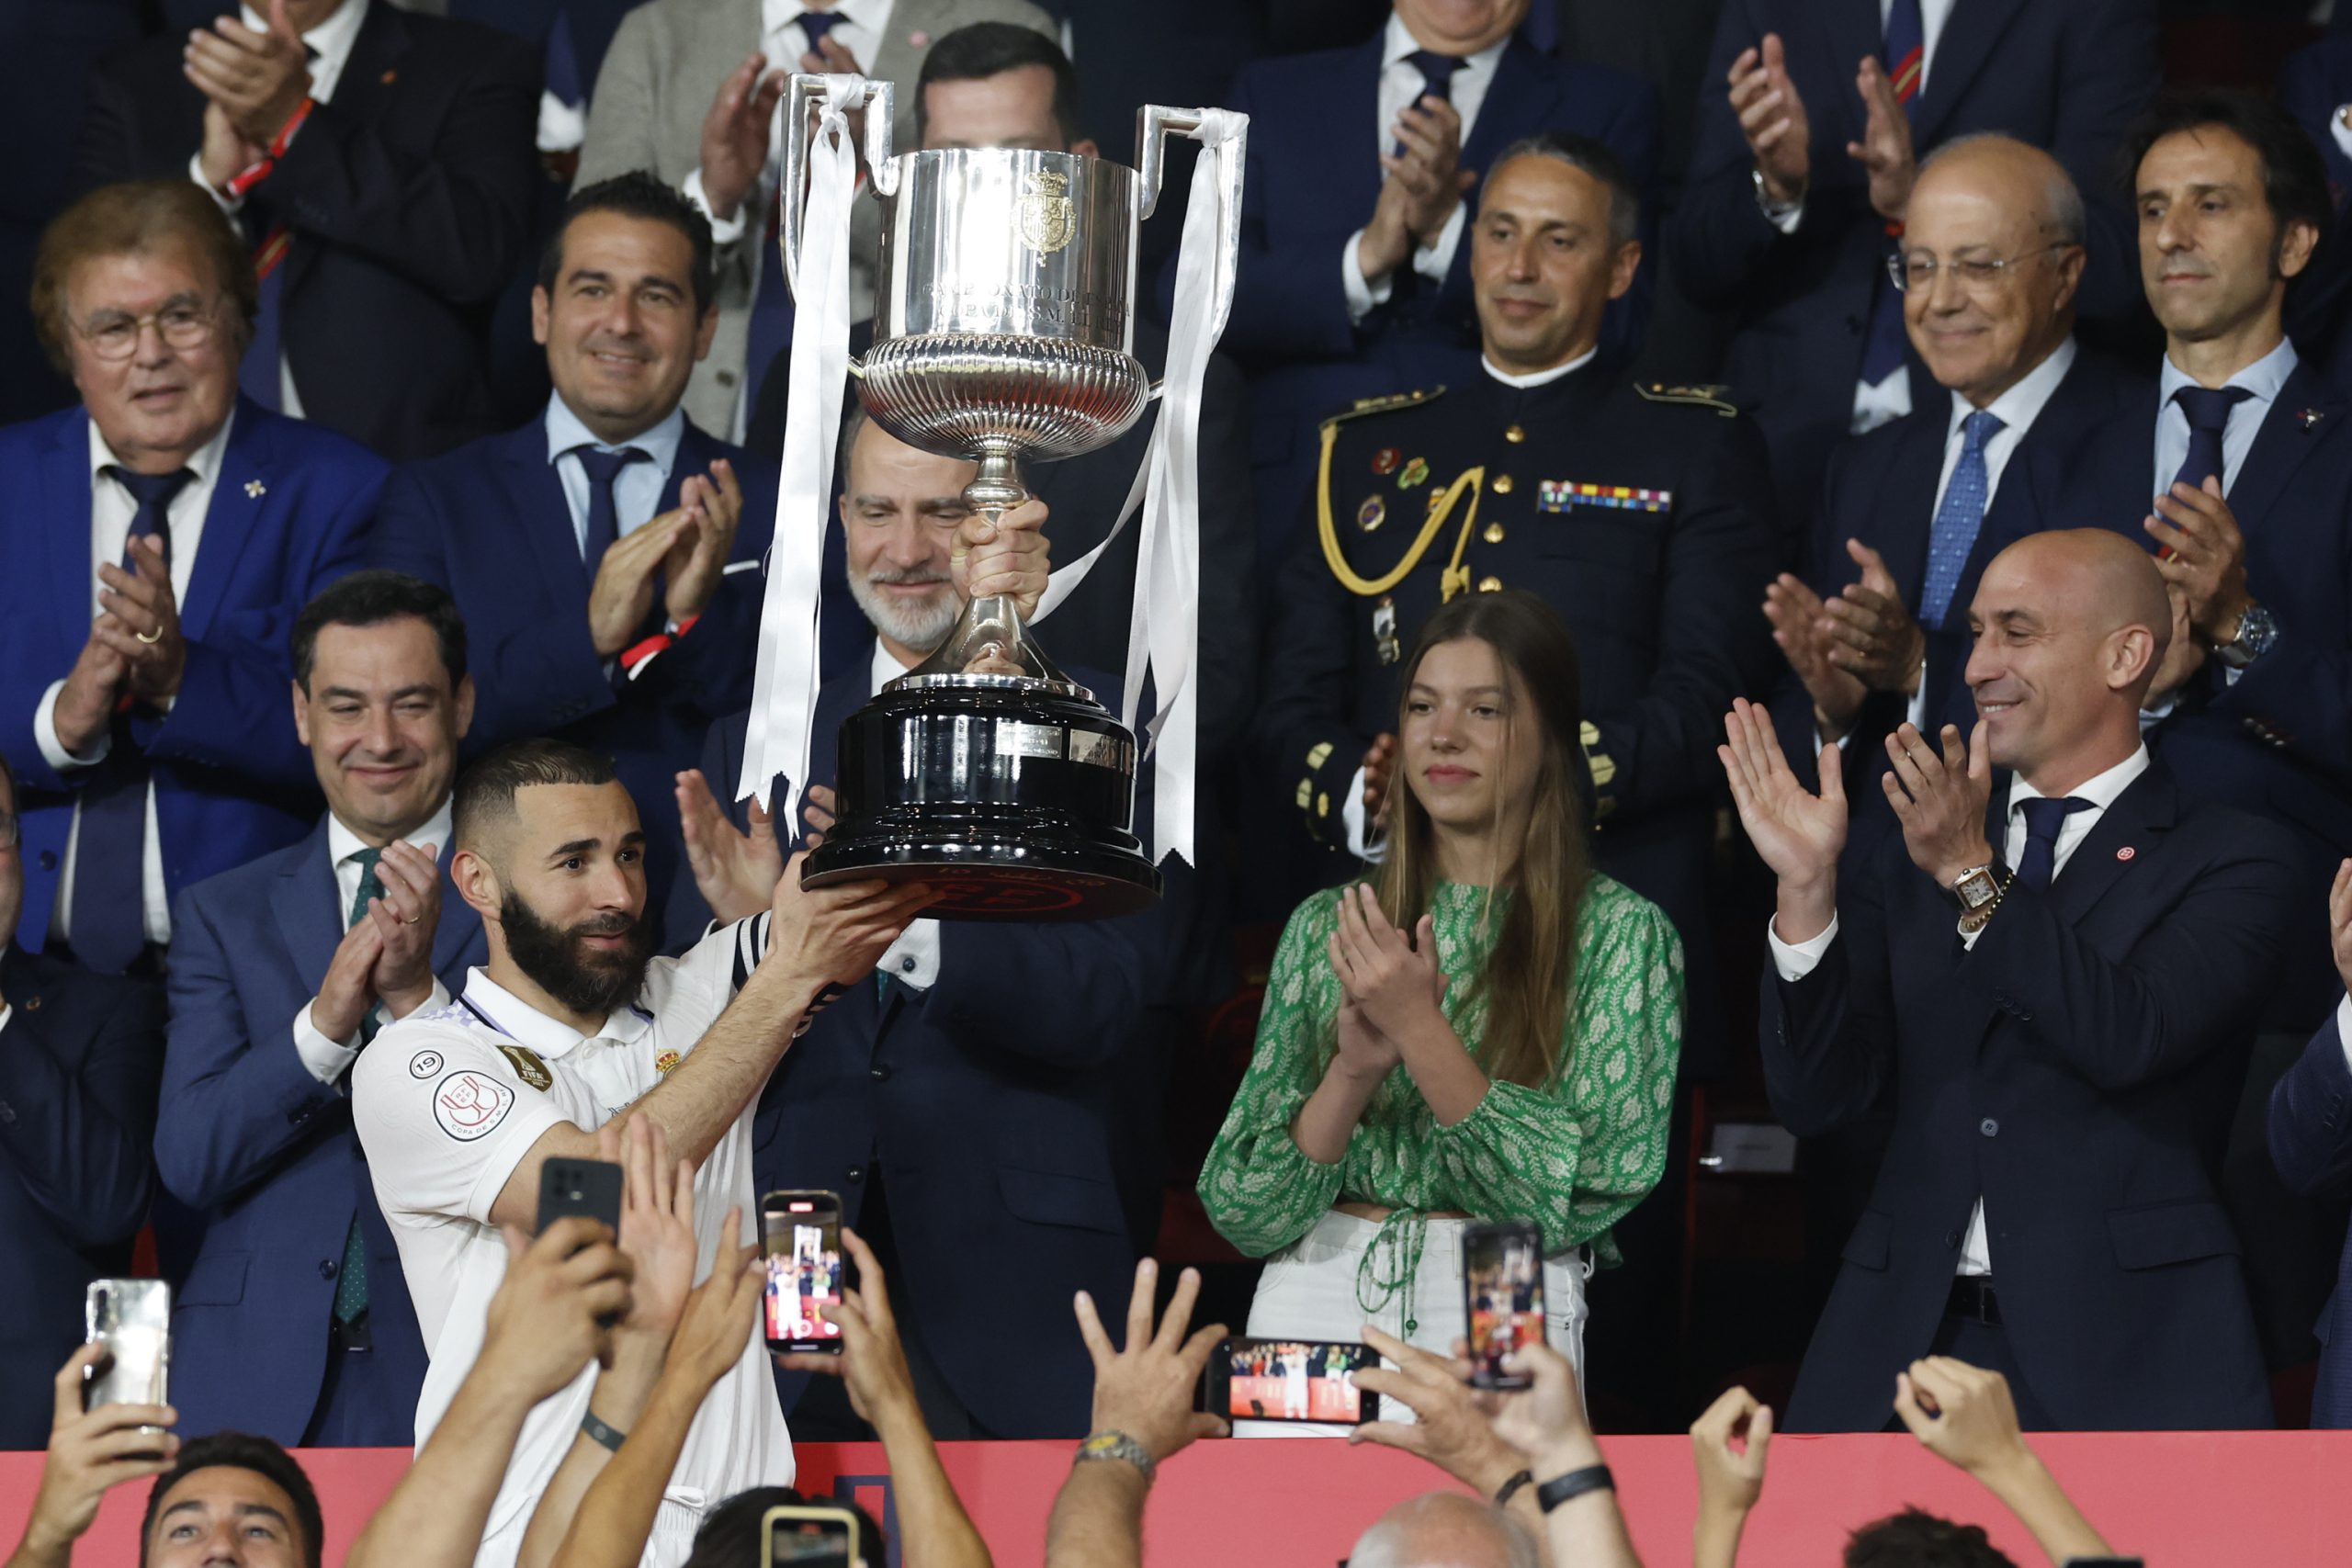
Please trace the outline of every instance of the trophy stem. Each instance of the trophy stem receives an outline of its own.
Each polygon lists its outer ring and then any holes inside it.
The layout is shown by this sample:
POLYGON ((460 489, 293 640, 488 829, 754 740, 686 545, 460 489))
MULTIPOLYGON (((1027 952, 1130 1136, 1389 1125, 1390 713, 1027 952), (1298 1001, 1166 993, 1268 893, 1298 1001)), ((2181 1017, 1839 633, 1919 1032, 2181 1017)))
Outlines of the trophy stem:
MULTIPOLYGON (((1010 596, 991 594, 972 598, 943 643, 904 679, 958 674, 1014 676, 1069 684, 1069 680, 1027 630, 1015 602, 1010 596)), ((1016 449, 1008 443, 989 442, 983 447, 978 474, 961 491, 964 501, 993 525, 1000 523, 1004 513, 1024 504, 1032 495, 1020 477, 1016 449)))

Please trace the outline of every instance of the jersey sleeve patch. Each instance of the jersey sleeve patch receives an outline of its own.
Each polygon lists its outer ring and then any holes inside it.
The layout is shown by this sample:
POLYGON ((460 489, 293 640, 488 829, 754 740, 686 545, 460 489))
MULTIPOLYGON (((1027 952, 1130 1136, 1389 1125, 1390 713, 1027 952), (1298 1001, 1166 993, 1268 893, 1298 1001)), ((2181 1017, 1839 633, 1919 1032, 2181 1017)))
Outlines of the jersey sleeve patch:
POLYGON ((434 1109, 435 1122, 447 1135, 461 1143, 471 1143, 495 1131, 512 1111, 515 1101, 514 1090, 483 1072, 461 1068, 444 1077, 435 1089, 434 1109))

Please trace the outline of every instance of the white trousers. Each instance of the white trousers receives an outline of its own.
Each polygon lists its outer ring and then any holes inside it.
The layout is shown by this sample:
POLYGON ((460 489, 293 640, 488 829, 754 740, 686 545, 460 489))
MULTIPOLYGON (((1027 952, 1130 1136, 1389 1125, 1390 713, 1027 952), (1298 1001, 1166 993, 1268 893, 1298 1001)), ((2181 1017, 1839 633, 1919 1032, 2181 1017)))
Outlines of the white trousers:
MULTIPOLYGON (((1468 1221, 1430 1218, 1415 1280, 1371 1315, 1358 1304, 1357 1283, 1359 1262, 1382 1228, 1379 1224, 1334 1210, 1326 1213, 1303 1238, 1268 1257, 1252 1303, 1246 1331, 1251 1337, 1358 1342, 1365 1322, 1421 1349, 1449 1357, 1453 1340, 1467 1337, 1463 1292, 1463 1238, 1468 1221), (1408 1307, 1416 1329, 1406 1332, 1408 1307)), ((1582 1330, 1588 1313, 1583 1284, 1591 1269, 1581 1247, 1546 1258, 1544 1269, 1547 1342, 1569 1359, 1582 1383, 1582 1330)), ((1344 1437, 1350 1429, 1345 1425, 1235 1421, 1236 1437, 1344 1437)), ((1410 1423, 1416 1418, 1409 1409, 1393 1399, 1382 1401, 1379 1418, 1410 1423)))

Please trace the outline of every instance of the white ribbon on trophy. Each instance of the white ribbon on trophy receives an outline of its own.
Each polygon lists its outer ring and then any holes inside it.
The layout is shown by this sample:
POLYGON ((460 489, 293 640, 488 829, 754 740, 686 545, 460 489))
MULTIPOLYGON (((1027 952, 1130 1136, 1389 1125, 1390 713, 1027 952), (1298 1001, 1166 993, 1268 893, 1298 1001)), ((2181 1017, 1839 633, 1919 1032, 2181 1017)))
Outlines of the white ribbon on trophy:
MULTIPOLYGON (((834 456, 847 376, 849 208, 856 187, 856 159, 845 110, 864 105, 866 83, 861 75, 825 76, 826 92, 810 152, 807 222, 799 265, 797 325, 789 355, 789 394, 777 512, 766 574, 754 688, 737 799, 755 798, 778 819, 780 840, 797 842, 796 812, 808 783, 813 716, 820 681, 818 640, 824 539, 832 512, 834 456), (780 773, 788 781, 783 800, 768 799, 772 781, 780 773)), ((785 190, 779 200, 797 201, 799 193, 785 190)), ((769 256, 764 265, 782 265, 781 256, 769 256)))

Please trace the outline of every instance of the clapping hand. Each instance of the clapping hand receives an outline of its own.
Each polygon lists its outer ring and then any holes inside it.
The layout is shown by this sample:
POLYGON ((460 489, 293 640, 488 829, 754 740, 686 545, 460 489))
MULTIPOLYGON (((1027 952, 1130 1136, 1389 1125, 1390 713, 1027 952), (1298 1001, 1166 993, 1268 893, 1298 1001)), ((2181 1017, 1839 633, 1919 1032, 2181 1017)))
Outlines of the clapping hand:
POLYGON ((1340 890, 1337 927, 1329 942, 1329 959, 1348 1000, 1355 1005, 1369 1026, 1396 1041, 1433 1018, 1443 1025, 1442 1004, 1447 983, 1438 962, 1432 919, 1424 913, 1410 938, 1388 921, 1370 884, 1357 884, 1340 890))
POLYGON ((700 136, 699 170, 704 194, 713 217, 722 222, 733 220, 766 166, 773 117, 789 82, 785 72, 768 72, 765 55, 754 51, 723 81, 704 122, 700 136))
POLYGON ((131 539, 128 547, 134 570, 128 570, 111 562, 101 563, 97 571, 103 586, 98 597, 103 613, 92 633, 119 657, 126 670, 128 689, 135 698, 161 706, 175 698, 185 669, 187 650, 163 542, 153 535, 131 539))
MULTIPOLYGON (((1784 894, 1794 888, 1816 894, 1829 886, 1849 829, 1840 757, 1835 745, 1823 747, 1820 756, 1820 794, 1807 793, 1792 774, 1766 710, 1738 697, 1725 721, 1726 745, 1717 748, 1741 823, 1768 868, 1781 880, 1784 894)), ((1782 931, 1782 941, 1804 941, 1819 931, 1782 931)))
POLYGON ((599 659, 611 659, 626 649, 652 609, 658 571, 683 544, 689 550, 699 525, 695 506, 687 504, 658 515, 605 547, 589 593, 588 618, 592 643, 599 659))
POLYGON ((2217 478, 2209 477, 2201 489, 2177 482, 2154 502, 2156 514, 2145 518, 2143 527, 2163 548, 2156 562, 2166 581, 2185 594, 2188 624, 2206 643, 2219 643, 2235 636, 2240 618, 2252 601, 2247 590, 2244 536, 2217 478))
POLYGON ((1965 744, 1956 725, 1943 727, 1940 755, 1912 724, 1905 723, 1884 742, 1893 769, 1881 781, 1902 825, 1905 845, 1914 863, 1941 887, 1951 888, 1963 872, 1990 863, 1995 858, 1984 829, 1991 788, 1991 767, 1986 722, 1981 717, 1965 744))
POLYGON ((432 958, 440 909, 439 870, 435 846, 397 840, 383 848, 376 867, 384 896, 370 899, 365 921, 377 929, 381 951, 371 973, 370 987, 392 1019, 403 1018, 431 998, 435 983, 432 958))
POLYGON ((1847 143, 1846 152, 1864 168, 1872 209, 1891 224, 1904 222, 1917 172, 1910 120, 1883 66, 1875 55, 1865 55, 1859 65, 1856 85, 1864 105, 1866 118, 1862 140, 1847 143))
POLYGON ((1736 58, 1727 75, 1730 106, 1739 122, 1770 200, 1789 205, 1803 200, 1809 180, 1809 120, 1804 104, 1786 69, 1783 43, 1777 34, 1767 33, 1757 47, 1743 51, 1736 58))
POLYGON ((704 614, 720 586, 740 527, 743 497, 730 463, 722 458, 715 460, 707 475, 689 475, 681 483, 679 511, 684 513, 690 525, 678 531, 662 563, 666 619, 680 626, 704 614))
POLYGON ((2329 903, 2330 929, 2332 952, 2338 971, 2348 989, 2352 989, 2352 858, 2341 863, 2331 889, 2329 903))
POLYGON ((1823 601, 1799 577, 1784 572, 1767 587, 1763 612, 1772 629, 1772 639, 1782 651, 1813 703, 1816 726, 1826 738, 1834 739, 1849 731, 1869 693, 1861 679, 1830 658, 1834 639, 1824 627, 1830 621, 1823 601))
POLYGON ((715 919, 724 922, 752 918, 770 906, 785 865, 771 815, 754 799, 748 807, 749 832, 739 829, 727 818, 699 769, 677 773, 674 786, 690 874, 715 919))
POLYGON ((269 0, 266 29, 256 31, 231 14, 219 17, 211 29, 197 29, 184 47, 183 73, 212 104, 218 105, 238 134, 248 142, 266 148, 274 140, 311 93, 311 80, 305 44, 290 23, 286 0, 269 0))
POLYGON ((1846 547, 1849 556, 1861 569, 1861 577, 1823 605, 1823 619, 1815 628, 1826 643, 1829 662, 1856 677, 1871 690, 1907 694, 1916 690, 1924 666, 1925 633, 1905 606, 1900 592, 1878 552, 1854 538, 1846 547))
POLYGON ((1397 743, 1395 734, 1385 732, 1376 735, 1363 757, 1361 767, 1363 775, 1363 802, 1367 838, 1376 838, 1385 831, 1397 743))

